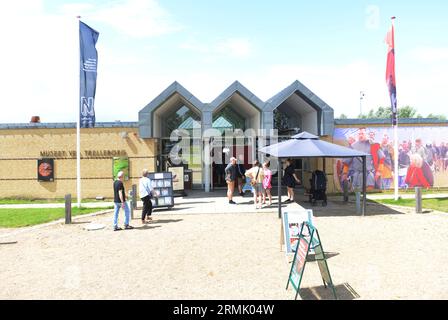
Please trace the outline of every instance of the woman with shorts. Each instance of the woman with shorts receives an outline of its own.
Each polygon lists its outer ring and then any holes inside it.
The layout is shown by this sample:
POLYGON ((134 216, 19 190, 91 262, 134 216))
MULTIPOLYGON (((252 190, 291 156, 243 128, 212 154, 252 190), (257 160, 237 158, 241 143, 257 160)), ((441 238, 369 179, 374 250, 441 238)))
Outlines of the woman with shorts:
POLYGON ((253 191, 254 197, 254 201, 255 209, 260 209, 262 204, 261 205, 262 199, 262 183, 264 178, 264 174, 262 169, 258 160, 255 160, 254 164, 252 168, 246 171, 245 175, 251 179, 252 193, 253 191))

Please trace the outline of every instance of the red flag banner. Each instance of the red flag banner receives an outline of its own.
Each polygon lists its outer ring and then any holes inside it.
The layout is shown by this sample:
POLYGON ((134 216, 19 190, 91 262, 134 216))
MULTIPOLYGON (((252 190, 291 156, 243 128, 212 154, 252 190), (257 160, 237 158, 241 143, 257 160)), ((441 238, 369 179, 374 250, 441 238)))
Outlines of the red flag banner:
POLYGON ((394 34, 394 25, 392 24, 391 28, 388 32, 385 40, 388 46, 387 62, 386 73, 386 81, 389 92, 391 102, 392 114, 392 121, 393 125, 397 125, 397 103, 396 88, 395 65, 395 57, 394 34))

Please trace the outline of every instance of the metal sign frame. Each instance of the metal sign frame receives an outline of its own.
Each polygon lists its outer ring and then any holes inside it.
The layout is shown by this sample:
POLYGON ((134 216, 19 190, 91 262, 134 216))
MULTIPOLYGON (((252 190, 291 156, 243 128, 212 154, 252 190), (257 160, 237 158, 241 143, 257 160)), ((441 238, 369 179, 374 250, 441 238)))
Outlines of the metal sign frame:
POLYGON ((315 254, 315 259, 318 263, 319 268, 325 289, 329 285, 332 289, 335 299, 337 299, 336 291, 332 280, 319 234, 316 228, 312 226, 306 221, 301 224, 299 239, 292 263, 291 269, 289 275, 286 290, 288 289, 290 283, 296 291, 295 300, 296 300, 299 293, 301 283, 308 256, 311 250, 314 250, 315 254), (316 241, 317 240, 318 245, 312 246, 316 241))

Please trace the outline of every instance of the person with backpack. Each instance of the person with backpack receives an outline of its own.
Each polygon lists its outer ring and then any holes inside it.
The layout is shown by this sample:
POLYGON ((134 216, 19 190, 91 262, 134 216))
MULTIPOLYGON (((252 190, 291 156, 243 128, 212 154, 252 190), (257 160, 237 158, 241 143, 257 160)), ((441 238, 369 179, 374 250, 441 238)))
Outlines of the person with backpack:
POLYGON ((255 161, 252 168, 246 171, 245 175, 251 179, 252 193, 253 191, 255 209, 261 209, 262 205, 262 185, 264 177, 264 173, 258 160, 255 160, 255 161))

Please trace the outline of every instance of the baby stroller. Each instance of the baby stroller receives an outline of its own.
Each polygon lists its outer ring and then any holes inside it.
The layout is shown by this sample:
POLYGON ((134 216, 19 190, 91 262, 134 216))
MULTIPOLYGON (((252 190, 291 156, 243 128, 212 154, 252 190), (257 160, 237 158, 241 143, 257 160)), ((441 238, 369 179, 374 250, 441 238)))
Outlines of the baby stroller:
POLYGON ((309 202, 314 206, 316 205, 318 200, 322 200, 322 206, 326 206, 327 204, 326 188, 327 184, 327 179, 326 175, 323 171, 317 170, 315 170, 312 174, 312 179, 311 177, 310 182, 311 188, 309 194, 309 202))

